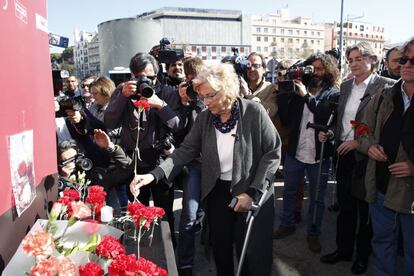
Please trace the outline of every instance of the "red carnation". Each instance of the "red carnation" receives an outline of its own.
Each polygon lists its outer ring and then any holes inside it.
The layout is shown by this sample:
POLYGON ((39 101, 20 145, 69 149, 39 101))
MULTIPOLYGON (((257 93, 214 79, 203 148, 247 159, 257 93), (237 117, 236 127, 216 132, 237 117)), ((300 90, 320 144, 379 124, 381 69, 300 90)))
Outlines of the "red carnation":
POLYGON ((163 276, 167 276, 168 275, 167 271, 161 268, 152 262, 141 257, 140 259, 139 257, 138 264, 139 272, 142 272, 147 274, 148 275, 163 276))
POLYGON ((78 201, 80 199, 80 195, 78 191, 73 189, 68 189, 63 191, 63 197, 65 197, 69 198, 70 201, 78 201))
POLYGON ((96 250, 96 254, 107 259, 114 259, 121 255, 125 255, 125 249, 121 243, 114 237, 109 235, 107 235, 102 239, 101 243, 97 246, 96 250))
POLYGON ((112 276, 134 276, 138 274, 139 272, 138 262, 134 254, 132 254, 127 256, 125 255, 120 255, 119 257, 112 261, 108 268, 109 275, 112 276))
POLYGON ((79 267, 79 276, 102 276, 104 275, 104 271, 97 263, 93 262, 88 262, 84 267, 80 266, 79 267))
POLYGON ((136 101, 133 103, 136 108, 140 111, 146 110, 145 111, 150 109, 150 106, 147 99, 141 99, 137 101, 136 101))
POLYGON ((127 207, 127 210, 131 216, 137 215, 140 214, 141 209, 146 208, 146 206, 138 202, 132 202, 134 203, 129 203, 127 207))

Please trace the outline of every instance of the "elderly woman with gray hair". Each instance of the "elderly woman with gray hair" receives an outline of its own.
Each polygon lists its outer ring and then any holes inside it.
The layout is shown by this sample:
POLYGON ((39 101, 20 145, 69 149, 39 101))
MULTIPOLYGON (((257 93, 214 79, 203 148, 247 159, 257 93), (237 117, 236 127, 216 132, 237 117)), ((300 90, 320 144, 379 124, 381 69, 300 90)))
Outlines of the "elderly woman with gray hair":
MULTIPOLYGON (((280 163, 280 150, 281 144, 279 136, 264 108, 260 104, 239 98, 239 82, 232 66, 225 64, 217 64, 204 69, 193 82, 196 92, 207 108, 199 114, 195 123, 191 130, 180 147, 162 163, 149 174, 138 175, 130 185, 131 193, 136 194, 141 186, 151 183, 154 179, 158 181, 164 177, 171 179, 180 168, 199 156, 202 155, 202 191, 201 198, 206 209, 211 233, 211 239, 217 271, 217 275, 234 275, 233 256, 233 242, 236 246, 236 251, 239 257, 241 252, 246 230, 246 216, 253 203, 259 199, 264 191, 266 176, 275 173, 280 163), (231 209, 229 205, 233 197, 238 197, 238 203, 231 209)), ((272 264, 272 235, 274 210, 273 205, 273 188, 271 184, 269 195, 256 218, 252 230, 244 264, 242 275, 270 275, 272 264)))

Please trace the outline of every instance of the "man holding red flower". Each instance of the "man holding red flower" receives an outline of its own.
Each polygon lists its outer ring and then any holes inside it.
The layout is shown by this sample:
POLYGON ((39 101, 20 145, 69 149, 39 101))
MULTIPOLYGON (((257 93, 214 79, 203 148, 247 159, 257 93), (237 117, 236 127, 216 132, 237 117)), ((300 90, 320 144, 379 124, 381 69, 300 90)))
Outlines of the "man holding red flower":
POLYGON ((387 87, 372 100, 368 107, 363 121, 373 132, 375 139, 368 139, 364 136, 360 137, 360 151, 368 155, 369 159, 367 166, 365 180, 365 186, 367 190, 366 200, 370 203, 370 211, 373 230, 372 246, 375 259, 373 269, 373 275, 398 275, 397 266, 397 256, 398 240, 401 228, 404 245, 404 275, 414 275, 414 236, 412 232, 414 228, 414 166, 407 153, 408 149, 403 147, 402 143, 405 133, 403 129, 409 114, 408 110, 413 109, 414 79, 414 39, 410 39, 403 47, 403 55, 400 60, 401 68, 401 80, 391 87, 387 87))
MULTIPOLYGON (((346 51, 347 63, 354 77, 342 83, 337 113, 336 127, 334 131, 336 148, 337 166, 336 176, 339 211, 337 219, 336 241, 337 249, 333 252, 321 257, 321 263, 332 264, 343 261, 351 261, 354 254, 354 247, 356 247, 356 258, 351 268, 352 274, 360 274, 366 271, 371 248, 370 243, 372 232, 368 217, 368 204, 364 201, 365 191, 363 182, 367 158, 356 151, 358 144, 356 138, 361 132, 368 133, 369 130, 357 121, 361 121, 367 105, 375 94, 387 84, 394 84, 392 80, 378 76, 374 71, 377 64, 377 58, 370 44, 363 42, 350 46, 346 51)), ((327 134, 320 133, 319 137, 323 140, 327 138, 327 134)))

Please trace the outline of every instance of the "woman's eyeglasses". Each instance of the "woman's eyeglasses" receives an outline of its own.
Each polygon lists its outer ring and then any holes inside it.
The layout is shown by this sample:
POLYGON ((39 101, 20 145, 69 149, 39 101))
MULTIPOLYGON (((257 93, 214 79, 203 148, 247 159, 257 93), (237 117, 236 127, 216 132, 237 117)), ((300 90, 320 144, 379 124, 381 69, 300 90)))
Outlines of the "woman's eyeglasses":
POLYGON ((199 96, 199 99, 204 102, 206 101, 210 101, 219 93, 217 92, 214 93, 210 95, 206 96, 203 97, 199 96))

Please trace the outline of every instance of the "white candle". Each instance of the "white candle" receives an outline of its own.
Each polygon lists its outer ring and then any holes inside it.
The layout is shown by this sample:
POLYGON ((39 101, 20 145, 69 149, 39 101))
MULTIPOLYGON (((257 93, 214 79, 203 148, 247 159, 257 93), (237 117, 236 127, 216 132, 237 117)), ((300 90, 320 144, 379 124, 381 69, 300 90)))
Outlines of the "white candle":
POLYGON ((111 222, 113 218, 113 208, 109 206, 105 206, 101 208, 101 222, 106 223, 111 222))

